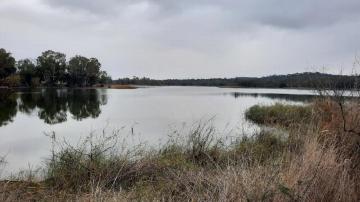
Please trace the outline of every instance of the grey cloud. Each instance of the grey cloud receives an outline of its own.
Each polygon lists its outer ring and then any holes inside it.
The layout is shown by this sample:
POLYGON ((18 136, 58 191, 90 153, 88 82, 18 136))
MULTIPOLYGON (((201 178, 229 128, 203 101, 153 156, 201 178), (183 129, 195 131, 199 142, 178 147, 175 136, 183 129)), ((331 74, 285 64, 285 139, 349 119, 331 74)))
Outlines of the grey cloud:
POLYGON ((120 1, 114 0, 105 0, 101 1, 95 0, 44 0, 44 3, 51 5, 49 6, 60 7, 65 8, 73 10, 82 10, 97 13, 104 13, 112 11, 118 6, 119 2, 120 1))
POLYGON ((101 1, 96 0, 42 0, 46 3, 55 7, 62 7, 77 10, 84 10, 101 15, 115 14, 124 7, 139 3, 148 3, 159 9, 157 14, 160 16, 158 20, 164 18, 170 18, 192 9, 196 8, 200 9, 210 7, 218 8, 222 10, 224 16, 228 18, 228 23, 232 23, 235 25, 245 23, 255 23, 286 28, 292 28, 296 29, 309 27, 330 25, 341 21, 354 20, 360 16, 360 1, 356 0, 347 0, 343 1, 335 0, 304 0, 300 1, 278 0, 223 0, 196 0, 198 1, 189 0, 108 0, 101 1))
POLYGON ((114 78, 133 75, 159 78, 178 77, 214 77, 255 76, 278 73, 289 73, 308 70, 309 67, 328 65, 333 66, 346 66, 352 63, 354 55, 360 51, 360 43, 358 39, 360 32, 360 0, 305 0, 299 1, 281 0, 173 0, 40 0, 2 0, 0 6, 0 45, 14 53, 17 58, 35 57, 47 48, 64 52, 69 56, 76 54, 98 57, 104 67, 114 78))

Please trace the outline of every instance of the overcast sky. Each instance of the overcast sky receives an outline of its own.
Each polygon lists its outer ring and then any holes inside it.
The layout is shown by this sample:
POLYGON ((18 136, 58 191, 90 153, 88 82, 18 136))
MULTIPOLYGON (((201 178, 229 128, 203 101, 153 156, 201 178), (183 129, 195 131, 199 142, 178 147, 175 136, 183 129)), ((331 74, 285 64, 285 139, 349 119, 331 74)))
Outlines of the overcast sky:
POLYGON ((145 76, 153 78, 175 78, 257 76, 318 70, 325 66, 328 72, 337 72, 341 69, 350 73, 355 56, 360 54, 360 0, 158 0, 0 0, 0 46, 13 53, 16 59, 27 58, 35 58, 45 50, 50 49, 65 53, 68 58, 76 54, 98 58, 104 67, 114 78, 132 76, 145 76))

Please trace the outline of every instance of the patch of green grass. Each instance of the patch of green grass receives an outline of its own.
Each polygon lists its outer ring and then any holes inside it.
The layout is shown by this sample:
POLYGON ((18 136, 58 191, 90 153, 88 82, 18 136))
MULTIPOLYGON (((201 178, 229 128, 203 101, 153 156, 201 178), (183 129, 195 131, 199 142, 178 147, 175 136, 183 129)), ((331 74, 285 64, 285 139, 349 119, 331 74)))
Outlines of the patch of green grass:
POLYGON ((277 103, 277 104, 269 106, 265 106, 257 105, 253 106, 246 111, 245 115, 247 119, 253 122, 258 124, 269 125, 279 125, 285 127, 289 127, 302 124, 310 123, 312 115, 312 110, 311 106, 305 105, 307 106, 301 105, 291 105, 281 104, 277 103))
POLYGON ((236 151, 239 155, 244 156, 248 159, 252 159, 257 162, 263 163, 267 161, 276 159, 276 158, 280 157, 286 145, 286 141, 282 140, 282 139, 279 135, 263 132, 261 132, 261 133, 253 137, 249 138, 243 138, 241 142, 240 141, 236 147, 236 151))

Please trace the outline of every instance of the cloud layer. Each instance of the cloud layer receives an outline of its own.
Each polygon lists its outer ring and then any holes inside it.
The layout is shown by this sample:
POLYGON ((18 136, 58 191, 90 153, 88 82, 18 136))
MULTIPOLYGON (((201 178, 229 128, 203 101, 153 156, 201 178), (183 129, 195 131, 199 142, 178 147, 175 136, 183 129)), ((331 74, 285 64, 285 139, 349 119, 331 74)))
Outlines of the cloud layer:
POLYGON ((63 52, 70 56, 76 54, 98 57, 106 70, 116 78, 135 75, 156 78, 168 78, 258 76, 274 74, 308 71, 325 66, 334 73, 342 68, 350 72, 355 55, 360 51, 360 0, 309 0, 299 1, 269 0, 265 1, 257 0, 200 0, 196 1, 184 0, 106 0, 102 1, 92 0, 0 0, 0 46, 9 50, 18 58, 35 57, 48 48, 63 52))

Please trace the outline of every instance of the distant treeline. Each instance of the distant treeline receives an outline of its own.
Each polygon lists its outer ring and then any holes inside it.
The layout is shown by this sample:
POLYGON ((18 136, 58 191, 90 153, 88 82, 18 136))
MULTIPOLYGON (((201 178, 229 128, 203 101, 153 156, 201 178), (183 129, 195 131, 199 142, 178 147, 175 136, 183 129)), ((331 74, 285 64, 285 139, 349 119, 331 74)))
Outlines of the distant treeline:
POLYGON ((45 51, 35 59, 24 59, 17 61, 15 59, 11 54, 4 49, 0 48, 0 86, 19 87, 42 86, 91 86, 95 84, 104 84, 112 81, 106 72, 101 70, 101 63, 95 58, 88 58, 83 56, 77 55, 71 58, 68 62, 65 54, 49 50, 45 51))
POLYGON ((49 86, 67 86, 71 87, 76 86, 82 87, 91 86, 98 84, 102 85, 110 83, 128 85, 147 85, 170 86, 208 86, 231 87, 279 88, 315 88, 321 85, 333 88, 353 88, 358 85, 358 75, 335 75, 316 72, 309 72, 284 75, 275 75, 263 77, 246 77, 224 78, 198 79, 173 79, 159 80, 147 78, 140 78, 136 77, 130 78, 123 78, 116 80, 111 80, 111 78, 106 72, 101 70, 101 64, 96 57, 88 58, 83 56, 77 55, 71 58, 68 62, 65 54, 49 50, 45 51, 35 59, 24 59, 17 61, 11 54, 4 49, 0 48, 0 86, 18 87, 49 86))
POLYGON ((187 86, 207 86, 230 87, 244 87, 267 88, 314 88, 323 85, 339 88, 353 88, 357 81, 358 76, 350 75, 337 75, 327 74, 316 72, 307 72, 303 73, 299 73, 284 75, 275 75, 263 77, 247 77, 225 78, 197 79, 174 79, 158 80, 147 78, 140 78, 136 77, 130 78, 122 78, 112 82, 118 84, 142 85, 187 86))

